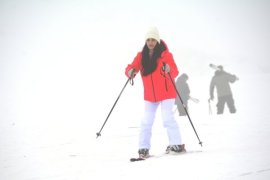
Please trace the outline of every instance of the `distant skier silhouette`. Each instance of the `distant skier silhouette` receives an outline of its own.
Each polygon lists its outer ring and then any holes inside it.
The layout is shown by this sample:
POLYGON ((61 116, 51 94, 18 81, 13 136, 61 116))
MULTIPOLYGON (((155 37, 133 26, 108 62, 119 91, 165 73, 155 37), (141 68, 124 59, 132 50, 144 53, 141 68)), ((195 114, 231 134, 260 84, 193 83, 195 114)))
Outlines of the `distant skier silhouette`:
POLYGON ((214 98, 214 91, 215 87, 217 91, 217 95, 218 101, 216 106, 217 108, 217 114, 223 114, 225 103, 228 106, 230 113, 236 113, 236 110, 232 93, 229 82, 230 83, 234 83, 234 82, 239 79, 236 76, 224 71, 222 66, 221 65, 217 66, 210 64, 210 67, 216 69, 215 74, 212 78, 210 85, 210 100, 213 100, 214 98))
POLYGON ((183 105, 178 96, 177 97, 175 101, 175 104, 177 105, 178 113, 179 111, 179 116, 185 116, 186 114, 185 110, 183 106, 184 103, 185 107, 186 106, 187 111, 188 109, 188 101, 190 97, 190 90, 189 86, 187 82, 188 78, 188 75, 184 73, 185 74, 183 74, 177 78, 176 85, 177 89, 180 94, 182 101, 183 101, 183 105))

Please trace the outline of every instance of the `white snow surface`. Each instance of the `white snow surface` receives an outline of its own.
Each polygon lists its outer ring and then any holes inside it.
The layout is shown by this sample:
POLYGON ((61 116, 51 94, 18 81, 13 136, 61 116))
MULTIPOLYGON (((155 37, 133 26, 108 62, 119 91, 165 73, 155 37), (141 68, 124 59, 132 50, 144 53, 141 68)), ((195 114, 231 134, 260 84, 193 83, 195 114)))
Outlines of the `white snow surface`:
POLYGON ((195 0, 166 2, 137 0, 133 1, 120 0, 110 1, 101 0, 55 1, 14 1, 0 1, 0 176, 0 180, 51 180, 146 179, 231 180, 266 180, 270 178, 270 115, 269 110, 270 94, 269 48, 270 46, 269 1, 211 0, 203 1, 195 0), (127 84, 99 137, 96 136, 127 80, 124 71, 127 64, 131 62, 138 51, 142 48, 145 29, 154 24, 159 28, 161 36, 167 43, 173 54, 180 73, 188 73, 191 96, 200 99, 199 103, 189 102, 189 113, 203 146, 201 147, 187 117, 180 117, 175 113, 188 153, 175 156, 168 155, 159 157, 165 150, 168 144, 167 136, 158 110, 153 130, 151 154, 158 156, 147 160, 133 163, 128 160, 137 156, 139 124, 143 111, 143 90, 140 76, 136 77, 134 86, 127 84), (231 115, 226 107, 223 115, 215 115, 216 100, 210 103, 213 114, 209 114, 209 84, 215 70, 209 68, 210 63, 224 66, 224 70, 237 75, 240 80, 231 85, 237 112, 231 115), (152 13, 153 10, 164 13, 152 13))
MULTIPOLYGON (((190 117, 203 144, 201 148, 187 117, 180 117, 175 113, 176 118, 180 126, 184 142, 187 150, 193 152, 176 156, 170 155, 149 159, 145 161, 130 163, 129 158, 137 156, 137 149, 139 117, 141 107, 139 103, 130 105, 130 99, 128 95, 134 87, 128 85, 102 131, 100 137, 96 138, 96 134, 107 116, 114 101, 104 102, 104 108, 98 116, 91 115, 91 111, 95 111, 95 105, 88 113, 88 118, 69 116, 65 115, 57 117, 47 115, 48 111, 42 110, 43 114, 39 114, 35 117, 31 117, 24 119, 18 118, 14 120, 11 115, 1 121, 0 162, 1 179, 15 180, 42 179, 56 180, 65 179, 136 179, 161 178, 202 179, 268 179, 270 175, 270 159, 269 152, 270 148, 269 133, 270 124, 267 103, 262 104, 264 100, 269 100, 269 87, 255 96, 256 89, 269 81, 270 75, 263 75, 255 86, 249 86, 249 79, 241 79, 234 92, 236 104, 238 111, 235 115, 226 112, 222 115, 209 115, 207 110, 207 100, 200 96, 201 101, 197 104, 190 102, 190 117)), ((158 156, 164 152, 167 145, 167 137, 158 112, 156 121, 153 128, 153 132, 151 154, 158 156)), ((215 111, 213 103, 211 110, 215 111)))

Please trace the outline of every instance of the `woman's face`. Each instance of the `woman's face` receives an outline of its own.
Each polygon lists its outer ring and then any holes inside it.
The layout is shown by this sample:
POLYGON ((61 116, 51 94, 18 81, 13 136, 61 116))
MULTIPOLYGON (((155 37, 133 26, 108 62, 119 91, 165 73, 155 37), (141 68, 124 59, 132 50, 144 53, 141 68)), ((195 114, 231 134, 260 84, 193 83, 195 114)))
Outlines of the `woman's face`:
POLYGON ((157 40, 153 39, 154 38, 150 38, 146 40, 147 48, 148 46, 149 50, 153 50, 155 47, 157 43, 157 40))

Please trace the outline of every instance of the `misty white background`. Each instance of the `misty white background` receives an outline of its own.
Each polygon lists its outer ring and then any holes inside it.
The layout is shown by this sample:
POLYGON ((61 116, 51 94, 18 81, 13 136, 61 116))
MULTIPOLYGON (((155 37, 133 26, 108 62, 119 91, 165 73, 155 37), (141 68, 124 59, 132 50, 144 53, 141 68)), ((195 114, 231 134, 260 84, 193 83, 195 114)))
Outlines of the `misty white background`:
MULTIPOLYGON (((198 104, 190 103, 193 120, 201 125, 208 122, 208 113, 209 83, 215 70, 209 68, 209 63, 223 65, 225 70, 241 78, 232 87, 240 120, 249 115, 250 120, 256 120, 260 117, 266 121, 268 116, 267 107, 269 102, 270 36, 270 3, 266 0, 214 0, 198 1, 194 0, 186 1, 179 0, 171 1, 119 1, 91 0, 87 1, 41 0, 31 1, 1 0, 0 5, 0 146, 0 172, 8 172, 4 177, 16 179, 22 175, 23 179, 35 178, 40 179, 57 179, 54 173, 50 175, 38 171, 39 167, 43 167, 59 160, 51 159, 47 161, 42 158, 48 157, 47 151, 62 154, 58 147, 64 145, 70 145, 72 150, 68 153, 71 158, 78 156, 78 151, 86 154, 92 151, 97 142, 109 147, 116 146, 112 142, 108 144, 107 138, 131 133, 133 127, 137 127, 142 112, 143 92, 140 76, 136 78, 134 86, 127 86, 102 133, 101 139, 95 139, 95 134, 101 126, 127 79, 124 74, 125 67, 132 61, 137 52, 141 50, 144 44, 144 35, 148 27, 154 25, 158 27, 161 38, 165 40, 177 63, 180 73, 188 73, 191 95, 201 100, 198 104), (35 166, 35 175, 29 176, 35 166)), ((136 135, 129 148, 136 154, 136 135)), ((117 146, 127 146, 121 140, 116 139, 117 146)), ((67 172, 73 167, 66 167, 67 172)), ((211 109, 215 111, 214 102, 211 109)))

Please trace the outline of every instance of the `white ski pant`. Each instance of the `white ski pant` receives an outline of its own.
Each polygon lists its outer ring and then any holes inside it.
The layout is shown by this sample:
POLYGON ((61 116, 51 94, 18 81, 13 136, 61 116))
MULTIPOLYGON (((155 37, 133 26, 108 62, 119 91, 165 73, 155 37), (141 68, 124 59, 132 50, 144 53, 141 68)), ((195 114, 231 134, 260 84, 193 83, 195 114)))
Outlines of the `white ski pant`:
POLYGON ((174 117, 173 111, 173 107, 175 102, 175 99, 168 99, 158 102, 153 102, 145 101, 145 109, 143 117, 141 121, 140 131, 139 138, 139 149, 145 148, 150 149, 151 145, 152 128, 155 117, 156 111, 159 105, 161 105, 161 111, 163 123, 163 126, 166 128, 169 141, 169 145, 178 145, 182 144, 182 141, 180 131, 177 123, 174 117))

